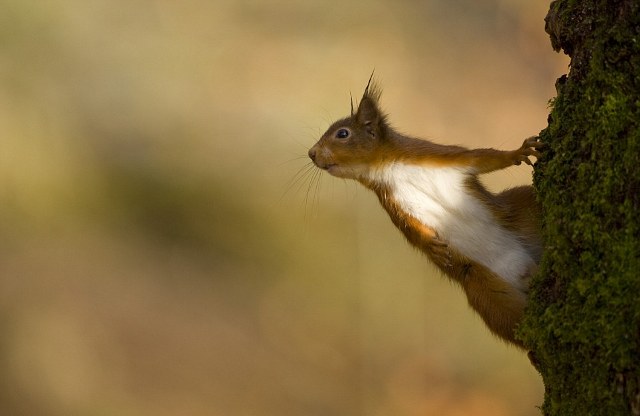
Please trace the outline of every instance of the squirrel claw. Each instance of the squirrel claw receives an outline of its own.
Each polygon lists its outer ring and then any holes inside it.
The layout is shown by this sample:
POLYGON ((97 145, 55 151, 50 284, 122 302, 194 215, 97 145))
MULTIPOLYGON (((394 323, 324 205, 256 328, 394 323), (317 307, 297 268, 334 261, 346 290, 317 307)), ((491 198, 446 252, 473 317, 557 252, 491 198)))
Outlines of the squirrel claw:
POLYGON ((515 156, 514 164, 519 165, 523 162, 531 166, 534 164, 529 157, 532 156, 538 159, 541 157, 541 153, 537 149, 544 147, 544 143, 541 142, 537 136, 533 136, 526 139, 520 148, 514 152, 515 156))
POLYGON ((540 148, 545 146, 545 145, 542 141, 541 143, 539 136, 532 136, 524 140, 522 147, 529 147, 540 148))
POLYGON ((448 246, 448 244, 438 238, 434 238, 432 241, 432 244, 439 248, 447 248, 448 246))

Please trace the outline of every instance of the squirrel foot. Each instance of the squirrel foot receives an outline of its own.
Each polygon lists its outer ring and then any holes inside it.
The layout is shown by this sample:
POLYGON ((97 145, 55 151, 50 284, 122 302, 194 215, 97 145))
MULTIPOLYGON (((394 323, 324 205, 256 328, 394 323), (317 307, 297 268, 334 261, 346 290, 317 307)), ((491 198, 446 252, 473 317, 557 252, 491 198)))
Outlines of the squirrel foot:
POLYGON ((544 145, 537 136, 532 136, 525 140, 520 148, 512 152, 513 154, 513 162, 515 165, 519 165, 523 162, 527 164, 532 166, 533 163, 529 157, 532 156, 539 160, 541 153, 537 150, 542 148, 544 145))

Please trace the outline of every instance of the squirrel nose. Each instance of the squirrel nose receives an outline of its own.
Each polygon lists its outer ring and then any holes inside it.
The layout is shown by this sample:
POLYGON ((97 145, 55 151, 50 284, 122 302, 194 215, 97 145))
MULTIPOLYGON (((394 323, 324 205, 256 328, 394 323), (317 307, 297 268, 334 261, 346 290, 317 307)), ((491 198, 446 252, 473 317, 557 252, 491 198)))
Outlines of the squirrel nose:
POLYGON ((315 148, 311 148, 308 153, 309 158, 314 162, 315 162, 316 155, 316 151, 315 148))

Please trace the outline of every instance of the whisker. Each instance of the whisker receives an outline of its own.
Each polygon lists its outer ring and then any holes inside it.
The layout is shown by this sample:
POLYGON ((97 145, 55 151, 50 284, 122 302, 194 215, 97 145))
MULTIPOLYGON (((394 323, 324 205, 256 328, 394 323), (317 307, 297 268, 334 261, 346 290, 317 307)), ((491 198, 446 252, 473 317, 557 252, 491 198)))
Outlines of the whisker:
POLYGON ((316 183, 314 191, 314 199, 313 206, 318 207, 319 207, 320 203, 320 189, 322 176, 323 172, 322 170, 318 170, 318 174, 316 177, 316 183))
POLYGON ((317 170, 314 170, 311 177, 307 187, 306 195, 305 196, 304 203, 305 219, 307 216, 308 209, 309 203, 309 195, 313 186, 314 181, 318 178, 321 171, 317 170))
MULTIPOLYGON (((306 190, 304 197, 304 217, 307 218, 314 215, 320 202, 320 198, 321 180, 323 171, 315 166, 315 164, 308 159, 307 152, 309 147, 308 143, 303 143, 296 139, 293 139, 296 145, 304 148, 305 152, 301 155, 299 154, 285 161, 281 162, 279 166, 287 165, 293 162, 296 162, 302 159, 306 159, 308 163, 298 169, 298 170, 284 186, 284 190, 280 198, 281 202, 288 194, 299 194, 305 186, 306 190)), ((318 136, 321 134, 318 129, 318 136)))
POLYGON ((308 156, 306 155, 299 155, 284 161, 277 165, 279 167, 281 167, 290 163, 298 161, 302 159, 308 159, 308 156))
POLYGON ((309 132, 307 135, 309 139, 302 140, 298 137, 291 137, 290 139, 296 146, 303 150, 305 155, 311 145, 317 141, 320 136, 320 130, 315 127, 307 126, 306 128, 309 132))
POLYGON ((313 174, 315 167, 312 162, 308 162, 308 163, 301 167, 298 171, 286 185, 285 184, 285 189, 280 199, 283 199, 293 188, 297 188, 295 193, 298 193, 306 181, 309 177, 309 175, 313 174))

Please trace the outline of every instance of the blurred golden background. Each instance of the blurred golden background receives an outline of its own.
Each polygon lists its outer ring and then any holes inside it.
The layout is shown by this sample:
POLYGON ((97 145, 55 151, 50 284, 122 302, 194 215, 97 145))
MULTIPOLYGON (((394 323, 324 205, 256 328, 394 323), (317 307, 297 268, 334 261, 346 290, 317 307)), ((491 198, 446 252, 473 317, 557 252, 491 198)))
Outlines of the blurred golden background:
MULTIPOLYGON (((555 79, 566 70, 567 60, 553 52, 543 28, 547 3, 512 0, 295 1, 291 0, 58 0, 44 1, 0 0, 0 361, 0 413, 4 415, 397 415, 535 415, 542 400, 542 382, 523 354, 495 339, 467 306, 463 293, 439 275, 395 230, 373 196, 353 183, 305 172, 306 152, 333 120, 349 113, 349 92, 358 98, 373 68, 385 90, 382 100, 393 124, 408 134, 471 147, 515 148, 544 127, 555 79)), ((495 189, 530 182, 531 168, 519 167, 489 176, 487 183, 495 189)))

